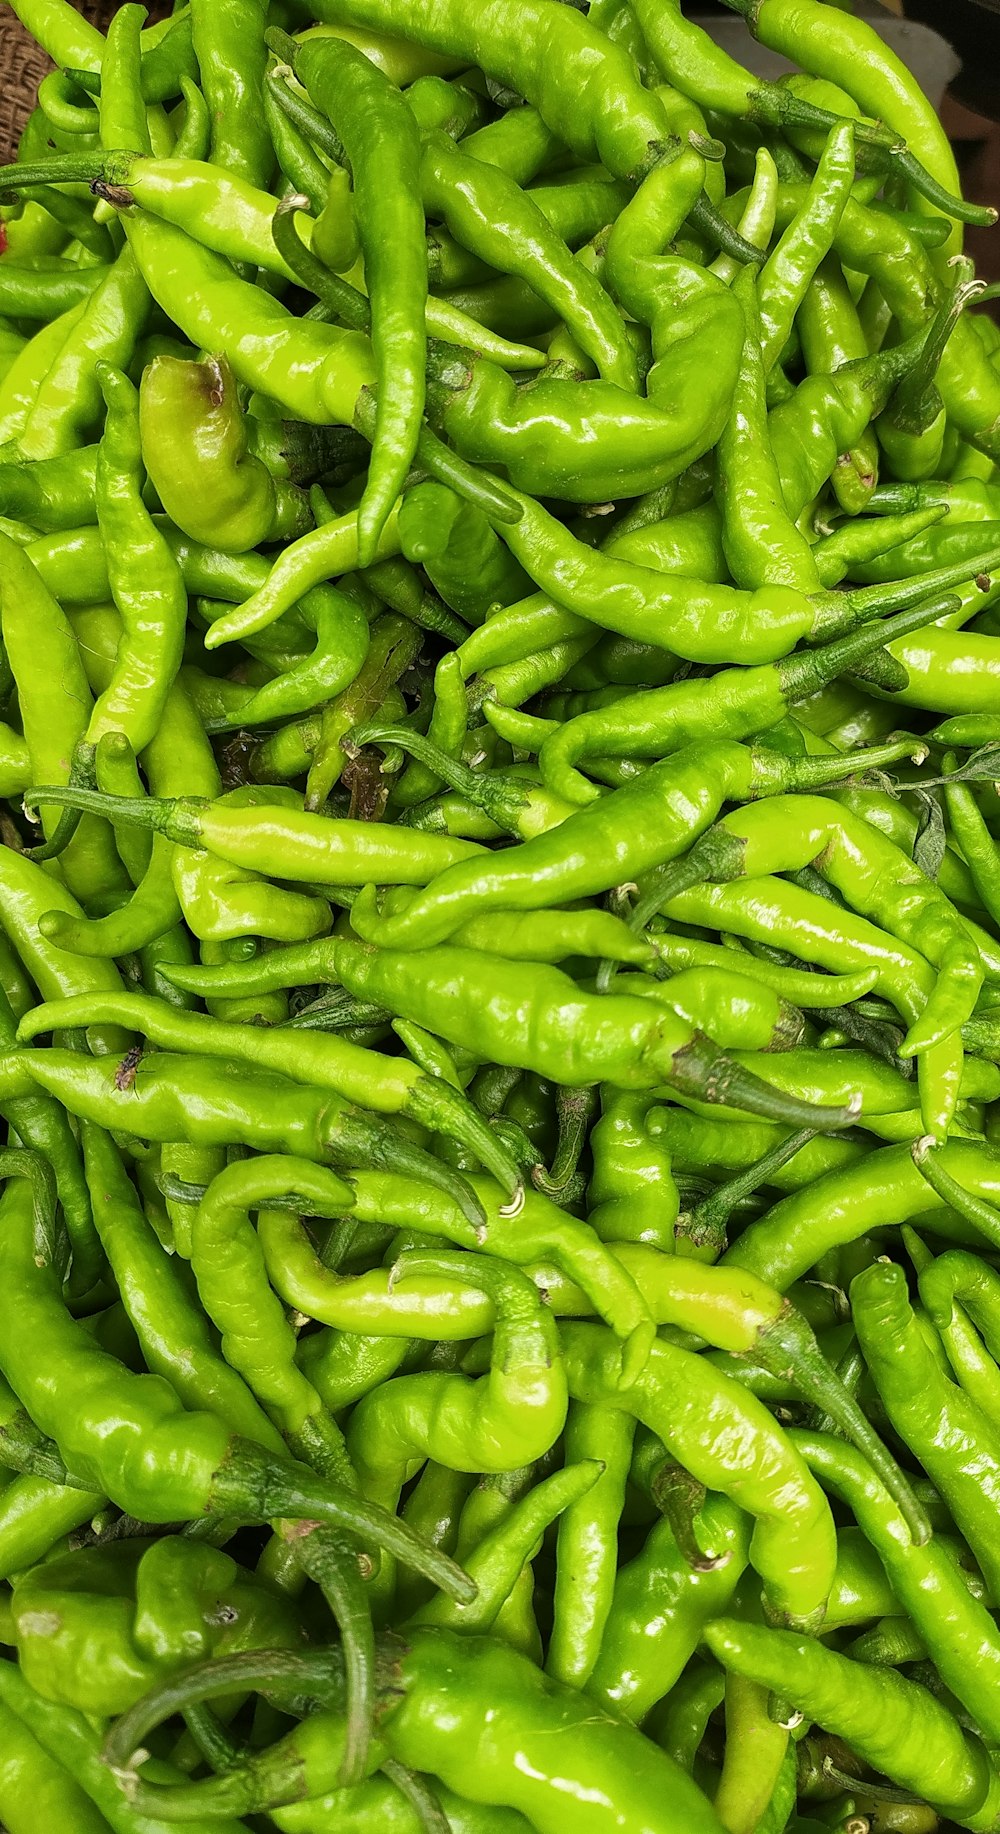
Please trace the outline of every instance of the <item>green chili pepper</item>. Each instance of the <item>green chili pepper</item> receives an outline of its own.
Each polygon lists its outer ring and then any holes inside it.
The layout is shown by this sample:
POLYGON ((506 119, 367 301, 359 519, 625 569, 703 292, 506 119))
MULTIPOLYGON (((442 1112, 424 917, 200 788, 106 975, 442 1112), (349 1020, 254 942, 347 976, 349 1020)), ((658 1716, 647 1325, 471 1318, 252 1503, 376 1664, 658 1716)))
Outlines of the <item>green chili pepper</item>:
POLYGON ((86 302, 106 277, 108 269, 101 265, 80 267, 57 256, 46 257, 38 256, 36 265, 27 258, 20 263, 13 260, 5 260, 0 271, 0 313, 18 320, 48 322, 86 302))
POLYGON ((19 0, 18 17, 34 38, 57 64, 99 72, 105 47, 104 35, 65 0, 19 0))
POLYGON ((713 1801, 725 1824, 735 1834, 748 1834, 766 1824, 769 1805, 784 1767, 788 1749, 788 1727, 768 1713, 768 1691, 755 1678, 727 1671, 724 1692, 725 1749, 718 1786, 713 1801))
POLYGON ((44 1559, 63 1537, 91 1522, 105 1506, 106 1498, 102 1495, 39 1476, 24 1475, 14 1478, 0 1493, 0 1571, 6 1579, 44 1559))
POLYGON ((823 1725, 842 1734, 878 1770, 927 1797, 967 1828, 988 1829, 997 1813, 1000 1784, 983 1746, 964 1733, 948 1709, 919 1687, 888 1669, 875 1672, 835 1654, 814 1640, 722 1618, 706 1629, 705 1638, 713 1654, 730 1670, 790 1696, 823 1725))
POLYGON ((82 1129, 85 1161, 98 1233, 117 1283, 121 1299, 138 1335, 149 1369, 167 1379, 186 1406, 211 1408, 237 1432, 277 1450, 281 1443, 240 1379, 216 1351, 202 1314, 196 1307, 173 1262, 148 1227, 137 1196, 113 1141, 100 1128, 85 1120, 82 1129))
POLYGON ((22 1720, 5 1703, 0 1710, 0 1733, 3 1755, 0 1765, 0 1811, 11 1834, 27 1834, 31 1827, 46 1817, 52 1826, 72 1827, 82 1834, 107 1834, 108 1824, 78 1786, 68 1769, 48 1755, 22 1720))
POLYGON ((784 231, 762 269, 759 282, 762 329, 762 361, 766 375, 777 363, 792 328, 793 320, 819 264, 830 251, 855 179, 855 123, 843 120, 832 129, 817 166, 816 172, 800 211, 784 231))
POLYGON ((536 106, 548 127, 585 160, 597 159, 617 176, 638 178, 647 169, 660 141, 670 132, 666 116, 653 95, 642 88, 628 53, 580 17, 555 10, 546 0, 535 0, 527 12, 506 4, 484 33, 444 0, 430 11, 407 2, 401 14, 382 0, 350 0, 349 6, 336 8, 342 18, 367 28, 395 30, 411 42, 476 63, 536 106))
POLYGON ((928 508, 910 515, 881 519, 881 529, 873 518, 842 522, 827 535, 821 537, 814 547, 815 562, 824 585, 835 584, 846 576, 853 576, 853 570, 863 566, 871 559, 891 550, 889 546, 902 546, 941 519, 941 509, 928 508))
MULTIPOLYGON (((581 1504, 601 1478, 601 1461, 584 1459, 529 1487, 525 1493, 506 1503, 498 1518, 468 1550, 459 1542, 465 1567, 478 1586, 477 1597, 470 1606, 454 1606, 439 1595, 416 1611, 411 1622, 442 1625, 470 1632, 492 1630, 499 1635, 513 1591, 539 1545, 542 1531, 558 1517, 581 1504)), ((462 1515, 463 1530, 472 1504, 471 1497, 462 1515)))
POLYGON ((755 669, 721 670, 705 679, 670 684, 619 699, 611 705, 582 713, 558 726, 539 749, 539 765, 549 786, 572 802, 592 801, 597 793, 572 766, 582 757, 607 755, 660 758, 666 750, 703 738, 747 736, 749 727, 757 734, 780 722, 791 707, 877 651, 876 646, 891 639, 893 631, 912 630, 917 616, 931 621, 952 599, 940 599, 932 605, 864 626, 813 651, 804 651, 755 669))
POLYGON ((455 1273, 491 1294, 497 1311, 490 1373, 483 1381, 469 1383, 465 1377, 423 1375, 395 1378, 361 1399, 351 1416, 347 1444, 357 1468, 362 1492, 393 1507, 412 1464, 430 1455, 460 1469, 504 1469, 546 1453, 561 1431, 566 1412, 566 1389, 554 1327, 532 1283, 512 1268, 479 1256, 471 1260, 437 1252, 419 1251, 405 1255, 397 1265, 396 1276, 404 1281, 409 1273, 455 1273))
POLYGON ((495 606, 519 601, 528 587, 527 577, 480 512, 440 485, 429 482, 406 491, 400 510, 399 527, 401 545, 408 560, 423 566, 439 595, 462 616, 477 625, 495 606))
MULTIPOLYGON (((765 393, 766 358, 757 285, 749 268, 740 275, 732 288, 743 309, 746 328, 743 356, 726 426, 719 443, 716 490, 722 516, 722 541, 730 571, 739 585, 752 591, 773 582, 807 592, 819 586, 819 575, 808 543, 785 508, 775 462, 769 453, 765 393)), ((760 281, 762 299, 766 268, 760 281)))
POLYGON ((81 302, 66 312, 55 317, 30 336, 0 383, 0 435, 5 443, 14 438, 23 428, 40 384, 73 327, 77 324, 84 310, 85 302, 81 302))
MULTIPOLYGON (((1000 1415, 997 1403, 998 1384, 995 1357, 997 1312, 995 1282, 992 1269, 972 1255, 954 1249, 934 1259, 911 1229, 905 1231, 904 1240, 917 1268, 922 1300, 941 1337, 958 1382, 995 1423, 1000 1415)), ((935 1170, 940 1183, 940 1167, 935 1170)))
MULTIPOLYGON (((5 1115, 24 1145, 43 1154, 53 1170, 73 1253, 72 1283, 75 1292, 82 1294, 91 1287, 101 1272, 99 1247, 94 1232, 92 1211, 76 1143, 57 1107, 46 1100, 16 1098, 3 1104, 5 1115)), ((5 990, 0 996, 0 1040, 8 1051, 15 1043, 14 1013, 5 990)), ((7 894, 9 899, 13 887, 8 877, 7 894)), ((0 891, 0 908, 7 901, 0 891)), ((11 904, 7 902, 7 918, 11 913, 11 904)))
MULTIPOLYGON (((868 347, 853 296, 837 259, 828 254, 812 277, 795 318, 809 375, 829 373, 868 355, 868 347)), ((873 428, 860 431, 837 462, 831 481, 841 509, 854 516, 869 505, 878 480, 879 446, 873 428)))
POLYGON ((948 1500, 957 1521, 982 1566, 988 1584, 996 1584, 995 1565, 983 1527, 992 1507, 989 1499, 995 1482, 996 1455, 993 1427, 972 1401, 950 1382, 943 1381, 935 1360, 922 1338, 901 1286, 902 1269, 885 1265, 868 1269, 852 1282, 852 1308, 860 1342, 878 1390, 892 1418, 948 1500), (878 1346, 873 1343, 873 1332, 880 1336, 878 1346))
MULTIPOLYGON (((734 0, 734 9, 744 13, 755 35, 772 50, 790 49, 796 61, 811 73, 840 83, 869 116, 882 122, 907 142, 907 156, 896 164, 926 196, 936 186, 953 201, 961 192, 955 158, 937 116, 904 64, 864 20, 835 21, 832 29, 824 9, 817 4, 793 5, 784 0, 734 0), (933 186, 928 187, 913 166, 920 161, 933 186)), ((960 251, 960 235, 956 234, 947 246, 949 255, 960 251)), ((931 200, 940 205, 940 193, 931 200)))
POLYGON ((295 71, 337 127, 352 168, 356 218, 372 305, 377 397, 373 461, 358 521, 362 565, 374 560, 377 542, 414 457, 423 405, 422 375, 425 356, 424 307, 427 289, 423 212, 419 194, 420 144, 414 120, 393 86, 362 53, 342 39, 320 37, 306 41, 295 54, 295 71))
POLYGON ((702 1627, 729 1604, 749 1557, 749 1524, 746 1516, 725 1498, 714 1494, 701 1509, 701 1531, 719 1559, 699 1572, 692 1568, 681 1552, 669 1524, 661 1518, 652 1526, 642 1551, 618 1570, 611 1609, 597 1661, 587 1685, 587 1693, 639 1723, 656 1703, 668 1695, 700 1639, 702 1627))
POLYGON ((264 33, 267 9, 256 0, 223 0, 223 4, 205 4, 205 0, 191 0, 191 24, 194 50, 212 122, 212 156, 217 164, 249 178, 254 184, 265 184, 270 176, 272 160, 271 141, 262 118, 260 100, 266 64, 264 33))
MULTIPOLYGON (((525 1657, 486 1637, 469 1637, 428 1626, 386 1643, 386 1688, 393 1690, 392 1704, 382 1721, 382 1739, 400 1763, 438 1774, 451 1790, 523 1811, 540 1834, 556 1834, 570 1800, 584 1834, 609 1834, 624 1812, 658 1834, 718 1834, 721 1825, 701 1791, 660 1750, 582 1695, 553 1684, 525 1657), (500 1702, 514 1748, 526 1754, 520 1764, 510 1762, 507 1739, 496 1740, 491 1717, 500 1702)), ((225 1776, 189 1785, 174 1797, 185 1813, 227 1812, 241 1802, 278 1804, 303 1791, 289 1781, 293 1772, 317 1794, 331 1786, 343 1721, 335 1709, 306 1722, 249 1770, 237 1767, 225 1776)), ((260 1678, 300 1689, 319 1667, 315 1659, 275 1652, 225 1659, 192 1671, 188 1681, 154 1693, 118 1723, 105 1747, 106 1760, 122 1772, 153 1726, 179 1704, 260 1678)), ((143 1813, 159 1810, 165 1792, 130 1773, 130 1794, 143 1813)), ((330 1696, 330 1657, 323 1655, 325 1691, 330 1696)))
MULTIPOLYGON (((25 552, 4 536, 0 536, 0 611, 5 649, 17 684, 22 722, 33 766, 45 758, 55 774, 69 778, 75 748, 84 735, 91 708, 91 696, 74 634, 62 611, 42 582, 25 552)), ((108 834, 102 845, 101 831, 90 825, 64 857, 63 867, 69 887, 85 895, 105 891, 119 882, 120 869, 108 834)), ((53 811, 47 808, 40 811, 46 835, 54 833, 53 811)))
POLYGON ((298 1349, 299 1361, 332 1412, 350 1404, 397 1370, 406 1357, 409 1346, 407 1339, 395 1339, 327 1328, 302 1339, 298 1349))
POLYGON ((767 804, 726 818, 698 842, 689 857, 691 874, 699 873, 702 857, 708 868, 706 875, 726 880, 742 876, 754 877, 773 869, 780 859, 782 869, 791 869, 821 858, 821 870, 845 897, 940 968, 954 996, 940 1012, 935 995, 933 1007, 908 1034, 901 1047, 903 1054, 915 1054, 941 1042, 972 1013, 982 984, 983 969, 975 949, 948 900, 900 850, 851 814, 841 803, 835 810, 820 797, 769 800, 767 804), (877 884, 882 890, 873 899, 867 889, 877 884), (795 829, 799 826, 804 843, 797 847, 795 829), (849 849, 852 863, 839 863, 849 849), (906 917, 899 915, 905 901, 906 917))
MULTIPOLYGON (((271 1811, 276 1825, 289 1834, 363 1834, 374 1824, 386 1834, 423 1834, 429 1824, 427 1802, 415 1806, 390 1777, 394 1762, 388 1760, 381 1774, 350 1790, 341 1790, 304 1802, 271 1811)), ((435 1778, 433 1788, 434 1803, 446 1813, 453 1834, 527 1834, 528 1824, 517 1810, 476 1804, 454 1794, 435 1778)))
MULTIPOLYGON (((320 1088, 326 1088, 385 1113, 405 1113, 421 1125, 458 1134, 500 1180, 516 1209, 521 1182, 501 1146, 460 1093, 401 1059, 384 1058, 326 1034, 243 1028, 220 1019, 184 1012, 140 995, 124 994, 116 1010, 145 1035, 167 1049, 194 1050, 225 1058, 245 1056, 249 1062, 320 1088)), ((64 1006, 57 1016, 52 1009, 37 1008, 25 1030, 25 1037, 53 1029, 54 1022, 88 1024, 98 1016, 84 1014, 85 997, 74 1007, 64 1006)))
MULTIPOLYGON (((323 1476, 355 1490, 356 1478, 340 1432, 295 1359, 295 1337, 281 1306, 268 1287, 262 1254, 249 1221, 248 1209, 297 1186, 304 1196, 324 1195, 326 1203, 340 1206, 351 1193, 333 1174, 300 1161, 263 1157, 222 1170, 211 1183, 198 1209, 192 1231, 192 1263, 205 1312, 220 1331, 226 1361, 241 1374, 279 1428, 293 1455, 323 1476)), ((343 1781, 355 1782, 364 1770, 370 1733, 373 1644, 370 1611, 361 1588, 356 1552, 345 1538, 325 1537, 319 1564, 306 1566, 321 1583, 339 1624, 347 1658, 351 1699, 343 1781)))
MULTIPOLYGON (((531 968, 531 1003, 525 1004, 525 970, 500 958, 449 947, 415 957, 333 937, 325 950, 259 964, 254 978, 263 986, 272 972, 285 984, 296 978, 305 983, 331 973, 363 998, 374 997, 418 1023, 435 1024, 440 1031, 446 1009, 445 1035, 481 1054, 558 1076, 563 1083, 586 1083, 598 1075, 629 1087, 650 1087, 665 1080, 695 1093, 774 1114, 774 1106, 756 1079, 744 1080, 705 1035, 658 1001, 656 1010, 630 996, 588 996, 555 968, 531 968), (469 1011, 463 989, 472 973, 492 989, 490 1011, 469 1011)), ((175 979, 194 990, 214 985, 197 971, 177 970, 175 979)), ((817 1116, 788 1102, 780 1105, 780 1117, 807 1124, 817 1116)), ((853 1115, 841 1109, 825 1117, 833 1128, 847 1124, 853 1115)))
MULTIPOLYGON (((75 1781, 102 1815, 104 1823, 118 1834, 137 1834, 137 1818, 101 1757, 101 1735, 82 1712, 46 1700, 28 1685, 17 1664, 4 1662, 0 1667, 0 1685, 6 1707, 32 1729, 32 1734, 52 1759, 69 1764, 75 1781)), ((247 1834, 246 1823, 232 1819, 199 1819, 192 1823, 196 1834, 247 1834)), ((179 1784, 182 1773, 162 1761, 153 1761, 150 1774, 165 1783, 179 1784)), ((149 1821, 150 1834, 166 1834, 172 1824, 155 1817, 149 1821)))
MULTIPOLYGON (((775 752, 708 741, 688 747, 649 770, 640 779, 574 814, 556 828, 488 861, 475 860, 453 867, 402 913, 379 926, 379 941, 391 946, 425 946, 448 935, 468 916, 494 908, 533 909, 608 890, 670 858, 693 840, 724 799, 740 801, 787 788, 819 787, 843 771, 843 762, 817 758, 792 761, 775 752), (674 820, 684 833, 670 833, 674 820)), ((83 792, 60 791, 60 797, 81 796, 83 792)))
MULTIPOLYGON (((165 835, 181 847, 206 850, 230 864, 257 872, 276 862, 273 850, 275 833, 281 833, 281 878, 314 884, 381 883, 420 883, 451 862, 482 850, 469 844, 407 830, 379 828, 362 821, 347 820, 335 822, 276 799, 269 814, 260 814, 262 792, 255 792, 251 806, 189 799, 129 801, 124 798, 102 798, 97 792, 61 788, 57 794, 66 807, 81 806, 165 835)), ((46 804, 52 792, 45 786, 46 804)))
POLYGON ((635 389, 637 378, 636 361, 622 320, 599 281, 579 261, 574 261, 560 233, 534 199, 499 170, 465 155, 445 133, 425 134, 420 174, 424 210, 433 217, 440 217, 465 246, 485 255, 495 267, 524 278, 540 298, 547 300, 603 376, 626 389, 635 389))
POLYGON ((96 521, 96 447, 78 447, 64 456, 23 461, 12 458, 3 466, 0 481, 0 502, 8 515, 26 518, 35 529, 53 530, 96 521))
POLYGON ((651 1716, 650 1735, 686 1770, 691 1773, 711 1715, 722 1703, 724 1691, 724 1674, 714 1665, 693 1658, 660 1709, 651 1716))
MULTIPOLYGON (((0 1355, 5 1374, 40 1425, 57 1424, 56 1440, 72 1468, 107 1491, 104 1478, 141 1519, 178 1520, 210 1512, 295 1515, 373 1534, 385 1545, 420 1563, 426 1558, 423 1547, 396 1522, 354 1502, 345 1490, 234 1435, 218 1417, 206 1412, 185 1414, 169 1387, 155 1376, 133 1376, 98 1346, 65 1311, 59 1293, 59 1251, 40 1161, 14 1154, 8 1170, 14 1174, 4 1200, 7 1225, 2 1238, 8 1277, 21 1294, 17 1328, 4 1334, 0 1355), (48 1372, 54 1358, 59 1360, 78 1402, 70 1417, 49 1393, 48 1372), (109 1440, 104 1425, 108 1391, 114 1391, 115 1435, 109 1440)), ((427 1556, 428 1572, 463 1590, 464 1583, 448 1562, 427 1556)))
POLYGON ((96 703, 87 726, 86 742, 94 746, 108 730, 122 731, 138 753, 154 738, 168 693, 180 665, 187 611, 187 599, 178 563, 141 502, 141 459, 138 393, 121 372, 101 363, 97 373, 109 410, 98 463, 98 517, 108 559, 109 581, 122 621, 122 636, 111 681, 96 703))
POLYGON ((18 1578, 13 1609, 17 1656, 26 1681, 45 1698, 103 1718, 125 1711, 160 1677, 191 1661, 230 1649, 276 1646, 296 1647, 302 1634, 295 1610, 247 1574, 224 1552, 174 1536, 155 1541, 141 1540, 85 1549, 53 1560, 18 1578))
POLYGON ((310 526, 311 517, 304 494, 296 485, 277 482, 249 444, 250 425, 240 408, 231 371, 223 358, 197 364, 161 355, 144 369, 140 393, 140 419, 143 460, 163 507, 174 523, 195 540, 206 540, 226 551, 243 552, 269 541, 294 539, 310 526))
POLYGON ((130 251, 126 247, 86 304, 81 317, 71 330, 39 390, 18 438, 18 449, 25 460, 45 460, 67 455, 92 435, 100 423, 104 404, 99 373, 100 362, 128 368, 148 313, 148 293, 130 251))
MULTIPOLYGON (((429 1185, 387 1174, 371 1176, 352 1174, 353 1214, 357 1219, 409 1229, 468 1248, 482 1248, 488 1239, 489 1251, 520 1266, 555 1265, 572 1284, 571 1306, 590 1305, 627 1341, 624 1354, 627 1365, 640 1365, 652 1332, 652 1316, 630 1273, 594 1237, 580 1220, 560 1210, 538 1191, 526 1191, 524 1207, 513 1218, 498 1201, 500 1190, 490 1180, 473 1178, 474 1188, 488 1218, 488 1237, 476 1232, 458 1206, 439 1202, 429 1185)), ((391 1292, 385 1270, 358 1277, 335 1274, 325 1267, 299 1225, 284 1213, 270 1212, 260 1234, 271 1280, 284 1299, 308 1315, 350 1329, 377 1327, 388 1334, 463 1336, 469 1330, 487 1329, 493 1314, 488 1304, 439 1281, 429 1283, 435 1304, 428 1311, 425 1292, 391 1292)))
POLYGON ((897 477, 903 480, 931 476, 939 469, 945 437, 946 415, 934 378, 946 343, 968 304, 980 295, 981 283, 974 282, 972 264, 962 259, 954 287, 937 314, 920 359, 913 372, 899 385, 890 403, 877 422, 879 440, 897 477))
MULTIPOLYGON (((773 946, 776 942, 821 966, 839 969, 847 965, 877 965, 881 990, 911 1026, 916 1023, 935 987, 935 977, 922 957, 840 904, 834 906, 811 891, 789 882, 763 878, 738 882, 731 886, 681 892, 665 908, 670 921, 703 922, 707 914, 711 926, 773 946)), ((943 1138, 954 1116, 961 1086, 962 1054, 959 1033, 922 1053, 918 1063, 918 1085, 926 1129, 943 1138)))
POLYGON ((33 1081, 54 1094, 71 1113, 128 1136, 166 1142, 186 1141, 196 1148, 243 1144, 265 1151, 294 1151, 313 1160, 407 1168, 456 1198, 459 1211, 476 1227, 482 1216, 481 1206, 465 1183, 433 1157, 331 1094, 316 1089, 308 1097, 300 1086, 241 1063, 237 1091, 233 1089, 233 1065, 156 1053, 133 1065, 112 1058, 88 1058, 77 1052, 50 1049, 8 1058, 10 1093, 24 1095, 33 1081))
POLYGON ((703 1362, 658 1340, 638 1381, 625 1390, 617 1385, 600 1327, 573 1324, 560 1329, 570 1393, 574 1398, 608 1403, 640 1417, 684 1463, 693 1476, 740 1501, 757 1519, 751 1546, 751 1559, 761 1573, 775 1614, 815 1626, 821 1622, 832 1579, 835 1556, 833 1525, 812 1484, 766 1411, 735 1384, 731 1396, 724 1377, 703 1362), (738 1439, 728 1431, 706 1439, 705 1424, 717 1405, 722 1416, 731 1408, 741 1413, 746 1424, 738 1439), (766 1462, 755 1454, 765 1440, 773 1451, 774 1463, 766 1462))
MULTIPOLYGON (((458 1552, 461 1516, 469 1494, 470 1480, 468 1474, 451 1470, 448 1466, 428 1460, 416 1481, 402 1509, 403 1517, 415 1531, 422 1534, 436 1546, 455 1556, 458 1552)), ((395 1589, 394 1610, 408 1619, 431 1595, 431 1589, 422 1580, 412 1581, 409 1575, 400 1575, 395 1589)))
POLYGON ((929 1638, 944 1679, 973 1713, 989 1737, 996 1718, 991 1676, 997 1660, 997 1636, 983 1602, 974 1595, 955 1549, 938 1534, 919 1547, 908 1541, 901 1518, 863 1459, 852 1449, 824 1434, 811 1434, 795 1429, 790 1436, 815 1474, 852 1510, 861 1529, 881 1560, 896 1596, 923 1637, 929 1638))
MULTIPOLYGON (((203 162, 197 150, 186 155, 179 143, 172 157, 151 157, 119 150, 99 155, 74 154, 65 156, 57 171, 87 180, 107 205, 124 212, 136 205, 187 233, 204 246, 245 266, 259 266, 286 279, 299 279, 324 296, 336 295, 337 314, 357 330, 368 326, 371 311, 366 296, 351 283, 338 281, 317 261, 307 262, 296 231, 282 236, 281 228, 302 205, 300 196, 284 201, 276 213, 272 196, 239 176, 203 162)), ((429 297, 424 308, 428 332, 447 343, 459 344, 504 367, 519 370, 538 369, 544 361, 537 349, 496 336, 449 301, 429 297)), ((306 218, 304 235, 318 256, 327 246, 331 225, 320 217, 314 225, 306 218)), ((297 182, 306 192, 315 191, 318 208, 335 178, 320 161, 316 190, 297 168, 297 182)), ((266 93, 265 111, 273 127, 275 114, 268 107, 270 84, 266 93)))
POLYGON ((618 1548, 618 1525, 624 1503, 635 1425, 630 1417, 614 1410, 575 1402, 570 1405, 566 1429, 566 1459, 599 1461, 602 1468, 593 1487, 564 1511, 559 1525, 553 1625, 545 1667, 550 1676, 574 1686, 586 1687, 597 1662, 613 1602, 618 1548))
POLYGON ((673 1251, 679 1200, 669 1155, 645 1126, 652 1099, 644 1092, 623 1091, 607 1087, 601 1091, 601 1117, 591 1132, 592 1171, 588 1190, 589 1222, 603 1241, 645 1241, 668 1253, 673 1251))

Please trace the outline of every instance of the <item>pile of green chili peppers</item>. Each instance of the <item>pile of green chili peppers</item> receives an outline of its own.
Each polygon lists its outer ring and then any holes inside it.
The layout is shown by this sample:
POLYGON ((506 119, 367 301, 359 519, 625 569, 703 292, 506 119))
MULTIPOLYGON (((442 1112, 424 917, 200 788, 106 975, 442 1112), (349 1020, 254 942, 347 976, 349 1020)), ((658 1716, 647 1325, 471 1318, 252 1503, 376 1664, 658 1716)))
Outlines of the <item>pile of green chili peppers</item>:
POLYGON ((150 20, 138 4, 108 7, 106 35, 65 0, 12 0, 53 65, 0 186, 0 1390, 0 1827, 9 1834, 665 1834, 996 1834, 1000 1827, 1000 334, 960 238, 996 212, 963 202, 952 152, 929 101, 866 21, 823 0, 726 0, 795 74, 762 82, 665 0, 192 0, 150 20))

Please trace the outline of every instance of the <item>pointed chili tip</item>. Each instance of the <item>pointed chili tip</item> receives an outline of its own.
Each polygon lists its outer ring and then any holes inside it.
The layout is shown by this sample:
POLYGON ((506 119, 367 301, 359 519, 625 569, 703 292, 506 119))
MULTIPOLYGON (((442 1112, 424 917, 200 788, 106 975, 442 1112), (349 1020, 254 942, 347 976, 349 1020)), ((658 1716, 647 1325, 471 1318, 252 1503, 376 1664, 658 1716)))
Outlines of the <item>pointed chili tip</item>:
POLYGON ((625 1388, 631 1387, 642 1373, 648 1361, 656 1336, 656 1324, 651 1319, 634 1327, 623 1343, 621 1352, 619 1386, 625 1388))
POLYGON ((726 1655, 733 1655, 740 1651, 742 1644, 741 1632, 742 1626, 738 1621, 730 1618, 718 1618, 705 1625, 703 1639, 715 1656, 724 1664, 726 1655))

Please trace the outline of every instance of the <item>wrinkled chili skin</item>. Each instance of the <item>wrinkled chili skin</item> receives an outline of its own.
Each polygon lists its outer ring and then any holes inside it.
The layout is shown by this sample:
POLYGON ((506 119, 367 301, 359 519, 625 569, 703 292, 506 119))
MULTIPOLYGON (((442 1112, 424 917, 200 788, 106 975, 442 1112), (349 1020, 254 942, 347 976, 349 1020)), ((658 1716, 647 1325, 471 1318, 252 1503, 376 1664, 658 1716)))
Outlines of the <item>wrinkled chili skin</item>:
POLYGON ((947 137, 915 80, 867 21, 819 0, 729 0, 789 79, 759 80, 677 0, 195 0, 149 25, 141 5, 110 8, 106 35, 65 0, 15 0, 14 11, 54 63, 0 184, 0 1115, 0 1640, 0 1819, 11 1831, 276 1827, 304 1834, 785 1834, 819 1824, 1000 1829, 996 1512, 1000 1497, 1000 718, 1000 343, 960 237, 996 213, 962 199, 947 137))

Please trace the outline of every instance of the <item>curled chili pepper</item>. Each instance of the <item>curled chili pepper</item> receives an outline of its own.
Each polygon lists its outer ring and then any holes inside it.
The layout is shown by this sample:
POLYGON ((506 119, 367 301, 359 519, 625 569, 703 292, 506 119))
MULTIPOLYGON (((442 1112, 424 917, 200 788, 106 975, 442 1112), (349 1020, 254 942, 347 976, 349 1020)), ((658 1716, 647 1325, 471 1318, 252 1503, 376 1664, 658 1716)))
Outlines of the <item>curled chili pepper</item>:
POLYGON ((30 1331, 7 1333, 0 1349, 0 1362, 16 1393, 29 1396, 32 1414, 57 1426, 56 1439, 73 1467, 105 1492, 112 1489, 144 1519, 176 1520, 208 1512, 290 1515, 354 1529, 422 1564, 462 1594, 466 1582, 450 1565, 428 1552, 400 1524, 355 1501, 341 1487, 234 1435, 218 1417, 206 1412, 185 1414, 171 1391, 154 1377, 134 1376, 100 1348, 63 1308, 58 1281, 60 1255, 42 1163, 24 1154, 9 1159, 4 1247, 12 1280, 16 1269, 25 1305, 31 1305, 36 1322, 30 1331), (75 1388, 81 1404, 71 1420, 46 1399, 46 1368, 51 1353, 76 1366, 75 1388), (100 1425, 106 1384, 114 1387, 121 1434, 109 1443, 100 1425))

